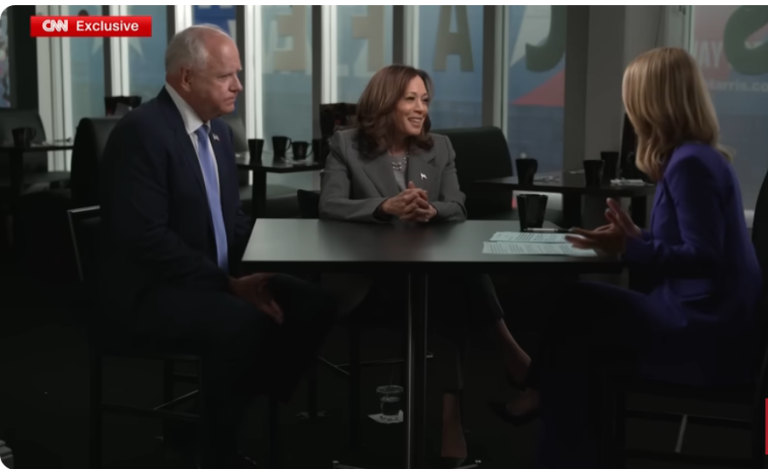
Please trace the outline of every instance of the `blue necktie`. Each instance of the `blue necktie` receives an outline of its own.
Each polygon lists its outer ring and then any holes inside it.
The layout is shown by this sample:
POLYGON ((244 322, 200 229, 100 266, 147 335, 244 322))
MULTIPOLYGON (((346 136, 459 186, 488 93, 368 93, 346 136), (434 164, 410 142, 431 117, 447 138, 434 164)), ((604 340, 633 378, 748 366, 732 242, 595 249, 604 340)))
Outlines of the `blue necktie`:
POLYGON ((210 211, 212 218, 217 250, 218 267, 228 273, 228 250, 226 232, 223 218, 217 174, 215 166, 215 158, 212 150, 208 132, 208 127, 205 124, 195 131, 198 139, 198 150, 205 183, 210 211))

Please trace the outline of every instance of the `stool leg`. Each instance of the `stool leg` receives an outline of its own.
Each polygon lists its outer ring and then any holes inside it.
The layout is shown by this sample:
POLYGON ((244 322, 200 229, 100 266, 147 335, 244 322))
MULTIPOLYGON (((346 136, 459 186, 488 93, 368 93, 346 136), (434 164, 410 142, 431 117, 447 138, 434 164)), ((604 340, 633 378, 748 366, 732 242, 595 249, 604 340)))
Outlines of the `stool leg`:
POLYGON ((360 382, 361 378, 360 367, 360 329, 352 324, 349 328, 348 344, 349 348, 349 390, 350 434, 350 446, 355 447, 360 447, 361 409, 361 386, 360 382))
POLYGON ((269 429, 268 429, 270 441, 270 452, 269 456, 270 460, 270 467, 274 468, 278 468, 282 467, 282 442, 279 421, 279 402, 275 399, 269 397, 269 429))
POLYGON ((317 375, 317 367, 315 364, 309 371, 307 386, 307 411, 309 419, 314 419, 318 417, 318 407, 317 400, 318 402, 317 375))
POLYGON ((102 421, 101 417, 102 395, 102 358, 99 352, 94 347, 89 351, 90 371, 90 398, 89 402, 90 438, 90 469, 100 469, 102 464, 102 421))
MULTIPOLYGON (((162 402, 165 403, 170 402, 174 397, 174 362, 171 360, 164 360, 163 363, 162 396, 162 402)), ((172 438, 171 433, 173 431, 171 422, 167 421, 163 421, 163 440, 164 444, 169 444, 172 438)))

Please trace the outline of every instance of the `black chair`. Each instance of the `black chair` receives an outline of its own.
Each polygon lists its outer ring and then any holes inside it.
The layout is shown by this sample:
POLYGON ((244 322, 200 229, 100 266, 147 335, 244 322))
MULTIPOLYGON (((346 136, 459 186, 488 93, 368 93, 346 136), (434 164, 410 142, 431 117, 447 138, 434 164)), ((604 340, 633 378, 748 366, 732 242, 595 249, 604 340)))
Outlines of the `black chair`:
MULTIPOLYGON (((758 364, 752 385, 708 388, 642 381, 635 383, 631 382, 626 386, 612 379, 609 372, 601 372, 601 380, 604 386, 601 390, 603 406, 601 420, 604 424, 601 428, 602 445, 607 451, 604 458, 618 468, 628 459, 639 459, 694 464, 703 467, 740 467, 756 469, 765 467, 765 401, 768 396, 768 305, 766 301, 766 277, 764 276, 763 295, 764 307, 758 314, 760 340, 758 364), (751 458, 726 458, 684 453, 682 451, 686 429, 688 424, 696 424, 719 428, 731 428, 751 432, 752 440, 751 458), (626 408, 626 396, 627 392, 636 394, 685 399, 716 403, 740 405, 751 407, 751 416, 747 419, 738 419, 643 410, 626 408), (627 417, 654 420, 680 422, 677 441, 673 452, 663 452, 633 449, 627 449, 624 444, 624 431, 627 417)), ((768 174, 762 184, 755 209, 752 238, 763 273, 768 271, 768 174)))
POLYGON ((248 151, 247 136, 245 126, 242 119, 234 113, 221 116, 221 119, 229 125, 233 131, 234 145, 234 149, 235 153, 243 153, 248 151))
POLYGON ((488 219, 507 218, 511 219, 513 215, 511 191, 505 190, 488 189, 474 185, 475 181, 485 179, 513 176, 513 167, 506 139, 500 129, 495 127, 479 127, 477 128, 465 128, 432 130, 432 133, 444 135, 449 138, 456 154, 456 167, 460 186, 466 197, 465 205, 471 219, 488 219))
MULTIPOLYGON (((465 205, 470 219, 477 220, 517 220, 518 215, 512 204, 512 191, 475 185, 475 181, 496 178, 509 177, 513 175, 513 163, 510 155, 507 141, 501 129, 494 127, 479 127, 475 128, 464 128, 432 130, 432 133, 448 136, 456 154, 456 167, 460 186, 466 197, 465 205)), ((549 208, 545 219, 556 224, 562 224, 562 211, 549 208)))
POLYGON ((104 98, 105 106, 105 116, 113 116, 120 117, 129 111, 141 105, 143 99, 139 96, 109 96, 104 98), (124 112, 118 112, 118 105, 126 106, 124 112))
POLYGON ((29 213, 29 217, 23 217, 20 226, 20 231, 23 235, 23 254, 25 269, 30 276, 61 286, 63 296, 76 285, 75 266, 71 243, 68 236, 70 229, 66 211, 72 208, 86 207, 98 204, 98 168, 107 139, 120 118, 83 118, 79 123, 75 134, 74 147, 72 151, 70 188, 64 189, 56 189, 28 194, 22 200, 23 213, 29 213))
POLYGON ((73 208, 90 206, 98 204, 98 170, 108 138, 120 118, 114 117, 104 118, 83 118, 78 125, 75 137, 71 165, 71 195, 73 208))
MULTIPOLYGON (((183 422, 194 424, 200 419, 198 414, 173 410, 177 406, 198 397, 201 387, 200 380, 202 361, 199 355, 158 350, 139 338, 126 335, 118 326, 111 324, 99 313, 95 297, 99 242, 100 209, 97 205, 67 210, 79 277, 83 289, 78 307, 87 309, 90 314, 88 329, 90 372, 90 395, 89 399, 90 421, 90 468, 95 469, 102 467, 102 414, 106 412, 160 419, 164 421, 167 435, 171 428, 168 422, 183 422), (147 408, 103 402, 102 383, 103 360, 106 356, 163 361, 163 375, 162 384, 163 402, 152 408, 147 408), (197 374, 176 373, 175 368, 177 362, 194 363, 197 369, 197 374), (174 385, 181 382, 195 384, 198 389, 179 396, 175 395, 174 385)), ((270 400, 270 436, 277 438, 277 403, 270 400)), ((273 443, 271 456, 273 463, 278 461, 277 444, 273 443)))
MULTIPOLYGON (((364 311, 356 310, 337 321, 337 325, 347 329, 349 363, 334 363, 322 357, 317 357, 320 362, 349 380, 350 444, 354 447, 360 446, 361 410, 361 386, 360 382, 362 368, 370 367, 393 366, 404 363, 403 358, 391 358, 367 361, 361 361, 360 350, 361 338, 364 330, 383 328, 397 330, 401 330, 401 325, 382 317, 366 315, 364 311)), ((319 207, 320 195, 318 191, 298 190, 297 197, 302 219, 319 219, 319 207)), ((312 374, 309 379, 308 386, 308 418, 321 415, 317 409, 317 374, 312 374)), ((426 358, 431 359, 434 355, 429 351, 426 358)))

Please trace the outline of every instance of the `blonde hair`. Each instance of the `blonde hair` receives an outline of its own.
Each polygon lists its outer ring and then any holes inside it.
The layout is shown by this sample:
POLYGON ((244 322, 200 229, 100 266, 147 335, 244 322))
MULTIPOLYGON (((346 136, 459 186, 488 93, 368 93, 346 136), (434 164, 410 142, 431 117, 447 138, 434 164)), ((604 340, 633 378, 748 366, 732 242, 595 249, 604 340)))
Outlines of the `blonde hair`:
POLYGON ((693 57, 682 48, 662 47, 645 52, 633 60, 625 71, 622 88, 622 96, 627 113, 637 135, 636 166, 657 182, 662 178, 666 165, 676 147, 688 142, 696 142, 706 144, 718 149, 727 160, 732 160, 730 153, 719 146, 719 123, 703 77, 693 57))

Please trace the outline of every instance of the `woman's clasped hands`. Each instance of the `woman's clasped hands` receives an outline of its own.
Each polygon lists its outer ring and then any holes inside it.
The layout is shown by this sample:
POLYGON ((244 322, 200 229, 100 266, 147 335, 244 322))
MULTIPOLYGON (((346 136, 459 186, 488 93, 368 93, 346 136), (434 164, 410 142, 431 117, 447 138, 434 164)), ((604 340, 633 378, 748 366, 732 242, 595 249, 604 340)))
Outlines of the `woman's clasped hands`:
POLYGON ((404 221, 427 222, 437 215, 437 210, 429 203, 427 192, 416 187, 413 182, 409 182, 408 187, 396 196, 386 200, 382 206, 382 210, 389 215, 397 217, 404 221))

